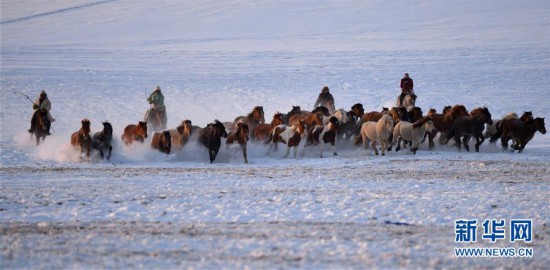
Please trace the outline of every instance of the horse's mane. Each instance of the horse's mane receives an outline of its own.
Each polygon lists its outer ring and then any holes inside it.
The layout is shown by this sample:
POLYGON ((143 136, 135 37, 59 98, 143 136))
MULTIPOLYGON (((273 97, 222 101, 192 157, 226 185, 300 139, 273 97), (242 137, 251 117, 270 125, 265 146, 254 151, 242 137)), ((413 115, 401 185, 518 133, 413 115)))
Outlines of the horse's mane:
POLYGON ((444 116, 444 120, 447 121, 452 121, 457 117, 459 116, 461 110, 462 111, 467 112, 467 111, 464 105, 456 105, 452 107, 451 108, 444 116))
POLYGON ((429 117, 423 117, 412 125, 413 128, 417 128, 423 125, 427 122, 431 120, 431 118, 429 117))

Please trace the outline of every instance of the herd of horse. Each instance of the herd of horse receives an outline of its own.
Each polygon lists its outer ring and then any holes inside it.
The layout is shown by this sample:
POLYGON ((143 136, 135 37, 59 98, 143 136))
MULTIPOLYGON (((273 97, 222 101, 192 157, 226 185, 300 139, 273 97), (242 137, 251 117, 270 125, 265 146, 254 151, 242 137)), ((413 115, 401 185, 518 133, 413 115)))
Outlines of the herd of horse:
MULTIPOLYGON (((304 139, 304 147, 319 146, 321 158, 326 144, 330 144, 333 155, 337 155, 335 145, 337 140, 358 146, 362 145, 367 149, 371 145, 376 156, 379 148, 384 156, 395 145, 397 151, 408 145, 414 155, 427 138, 429 150, 435 147, 434 140, 439 133, 439 144, 446 144, 452 138, 459 151, 464 147, 468 152, 470 139, 475 139, 475 151, 479 152, 480 145, 487 139, 493 143, 500 139, 503 149, 507 149, 509 141, 512 140, 511 150, 521 153, 536 132, 546 133, 544 118, 534 117, 532 112, 525 112, 520 116, 514 113, 507 114, 501 120, 493 120, 490 112, 485 106, 468 111, 464 105, 445 106, 440 114, 434 109, 430 109, 425 116, 421 108, 414 106, 415 96, 404 98, 402 106, 390 108, 365 113, 362 103, 354 104, 349 111, 340 108, 330 115, 327 108, 319 107, 312 111, 301 110, 300 106, 295 106, 286 114, 278 112, 274 114, 270 123, 265 122, 263 106, 256 106, 245 116, 236 117, 232 122, 221 122, 217 120, 202 128, 191 124, 191 120, 184 120, 176 129, 164 130, 152 129, 150 123, 143 122, 127 125, 124 129, 120 139, 128 146, 137 143, 144 143, 152 134, 151 147, 163 153, 169 154, 182 149, 188 142, 195 142, 205 147, 208 151, 210 162, 214 162, 224 140, 227 148, 235 155, 240 149, 244 162, 248 164, 247 149, 248 142, 269 145, 268 153, 277 150, 280 143, 286 144, 286 158, 292 148, 296 159, 298 148, 304 139)), ((83 119, 79 130, 71 135, 71 144, 89 157, 92 150, 97 150, 102 158, 110 159, 112 150, 113 128, 109 122, 103 122, 103 131, 90 135, 91 122, 87 119, 83 119)), ((34 132, 38 143, 41 133, 34 132)))

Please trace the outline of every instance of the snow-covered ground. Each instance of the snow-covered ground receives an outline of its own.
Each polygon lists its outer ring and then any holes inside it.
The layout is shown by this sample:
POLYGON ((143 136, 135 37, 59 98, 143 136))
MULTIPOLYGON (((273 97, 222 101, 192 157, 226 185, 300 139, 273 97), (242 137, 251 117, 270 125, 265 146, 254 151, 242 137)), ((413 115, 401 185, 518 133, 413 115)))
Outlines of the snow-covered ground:
POLYGON ((149 149, 148 143, 126 148, 119 139, 124 126, 141 120, 147 107, 146 97, 158 83, 165 94, 170 129, 188 118, 201 127, 216 119, 228 122, 262 104, 268 122, 276 111, 288 112, 294 104, 310 110, 323 85, 329 86, 338 106, 347 110, 355 103, 362 103, 368 112, 392 106, 399 92, 398 83, 404 72, 412 74, 420 108, 441 110, 445 105, 464 104, 469 110, 486 105, 495 119, 509 112, 532 111, 537 118, 550 115, 548 100, 550 80, 550 1, 211 1, 210 1, 33 1, 1 1, 0 189, 0 268, 221 268, 422 268, 484 267, 545 268, 550 262, 550 203, 550 136, 537 133, 522 154, 502 152, 499 145, 482 144, 480 153, 459 152, 450 146, 438 146, 430 152, 424 144, 415 156, 406 151, 390 152, 384 158, 340 140, 337 157, 318 158, 318 148, 300 149, 299 159, 282 159, 283 151, 267 154, 264 145, 250 145, 249 164, 243 164, 241 156, 233 158, 224 146, 214 164, 209 164, 206 150, 194 144, 168 156, 149 149), (534 241, 530 244, 479 241, 471 245, 455 243, 454 220, 465 218, 477 220, 527 218, 534 220, 534 241), (78 129, 82 118, 90 118, 93 132, 101 131, 103 120, 113 123, 116 143, 111 162, 82 162, 69 144, 70 134, 78 129), (32 106, 21 93, 34 97, 44 88, 53 104, 54 134, 37 148, 27 132, 32 106), (456 258, 452 248, 465 246, 500 247, 533 247, 533 258, 456 258))

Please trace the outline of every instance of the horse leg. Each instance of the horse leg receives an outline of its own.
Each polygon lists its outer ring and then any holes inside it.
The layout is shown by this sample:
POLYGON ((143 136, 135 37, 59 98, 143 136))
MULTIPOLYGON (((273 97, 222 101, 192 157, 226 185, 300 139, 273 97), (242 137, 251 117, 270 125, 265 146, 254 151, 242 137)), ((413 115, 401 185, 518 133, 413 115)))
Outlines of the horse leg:
POLYGON ((434 139, 437 133, 438 132, 434 130, 433 132, 427 132, 426 134, 428 137, 429 145, 429 149, 433 149, 435 146, 433 139, 434 139))
POLYGON ((508 147, 508 143, 509 139, 510 139, 508 135, 503 134, 501 137, 501 143, 503 150, 503 151, 507 149, 508 147))
POLYGON ((468 152, 470 151, 469 144, 470 136, 468 135, 464 135, 463 138, 462 142, 464 146, 464 147, 468 152))
POLYGON ((331 148, 333 152, 333 156, 337 156, 337 154, 335 146, 335 141, 334 139, 331 143, 331 148))
POLYGON ((396 151, 396 152, 400 150, 401 146, 400 148, 402 139, 400 136, 398 139, 397 137, 397 143, 395 151, 396 151))
POLYGON ((284 157, 285 158, 287 158, 290 152, 290 146, 287 145, 286 151, 284 157))
POLYGON ((476 146, 476 152, 479 152, 479 148, 482 143, 483 143, 485 139, 482 133, 478 133, 476 136, 476 140, 477 142, 475 148, 476 146))
POLYGON ((247 153, 247 145, 241 145, 241 149, 243 154, 243 158, 246 164, 248 164, 247 153))
POLYGON ((109 160, 110 160, 111 155, 112 151, 112 146, 109 146, 108 151, 108 153, 106 159, 109 160))
POLYGON ((376 147, 376 141, 374 140, 372 140, 371 145, 374 150, 375 154, 376 155, 380 154, 378 153, 378 149, 376 147))
POLYGON ((323 140, 321 138, 320 149, 320 158, 323 158, 323 154, 324 144, 325 144, 323 140))

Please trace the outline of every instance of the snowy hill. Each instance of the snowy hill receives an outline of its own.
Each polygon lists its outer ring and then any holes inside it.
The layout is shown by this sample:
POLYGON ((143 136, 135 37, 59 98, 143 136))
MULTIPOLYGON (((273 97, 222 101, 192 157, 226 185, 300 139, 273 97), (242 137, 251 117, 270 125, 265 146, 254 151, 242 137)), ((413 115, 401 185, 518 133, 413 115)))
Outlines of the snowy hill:
POLYGON ((149 106, 145 99, 158 83, 165 96, 169 128, 174 128, 185 118, 202 127, 215 119, 230 121, 261 104, 268 122, 276 111, 288 112, 294 104, 310 111, 323 85, 329 86, 339 108, 350 109, 351 105, 362 102, 367 112, 394 105, 400 79, 406 71, 414 79, 418 105, 426 113, 430 107, 440 111, 445 105, 464 104, 469 110, 486 105, 495 120, 509 112, 532 111, 535 117, 549 117, 548 96, 550 92, 550 1, 222 1, 38 0, 30 1, 8 0, 1 2, 0 189, 0 243, 24 243, 3 245, 0 251, 0 268, 31 268, 39 262, 47 268, 129 267, 332 268, 468 267, 545 267, 550 260, 542 255, 526 260, 460 260, 450 255, 454 245, 451 225, 459 218, 532 218, 540 236, 533 245, 537 254, 549 253, 549 203, 550 136, 537 133, 522 154, 502 152, 499 145, 482 144, 480 153, 459 152, 451 146, 438 146, 432 151, 424 143, 415 157, 406 151, 388 153, 386 157, 375 157, 371 152, 338 142, 338 157, 318 158, 318 148, 307 149, 298 160, 281 158, 281 152, 267 154, 264 145, 251 145, 247 166, 223 148, 215 164, 209 164, 205 150, 195 144, 167 156, 151 150, 148 141, 142 146, 126 147, 119 140, 123 127, 141 120, 149 106), (113 123, 116 144, 111 162, 81 162, 77 153, 68 145, 71 133, 79 129, 82 118, 90 118, 93 132, 100 131, 102 120, 113 123), (37 148, 27 133, 32 105, 22 94, 35 98, 43 88, 51 98, 54 134, 37 148), (77 242, 95 235, 93 243, 77 242), (128 259, 125 265, 118 264, 120 256, 128 259), (378 233, 374 239, 369 228, 378 233))

